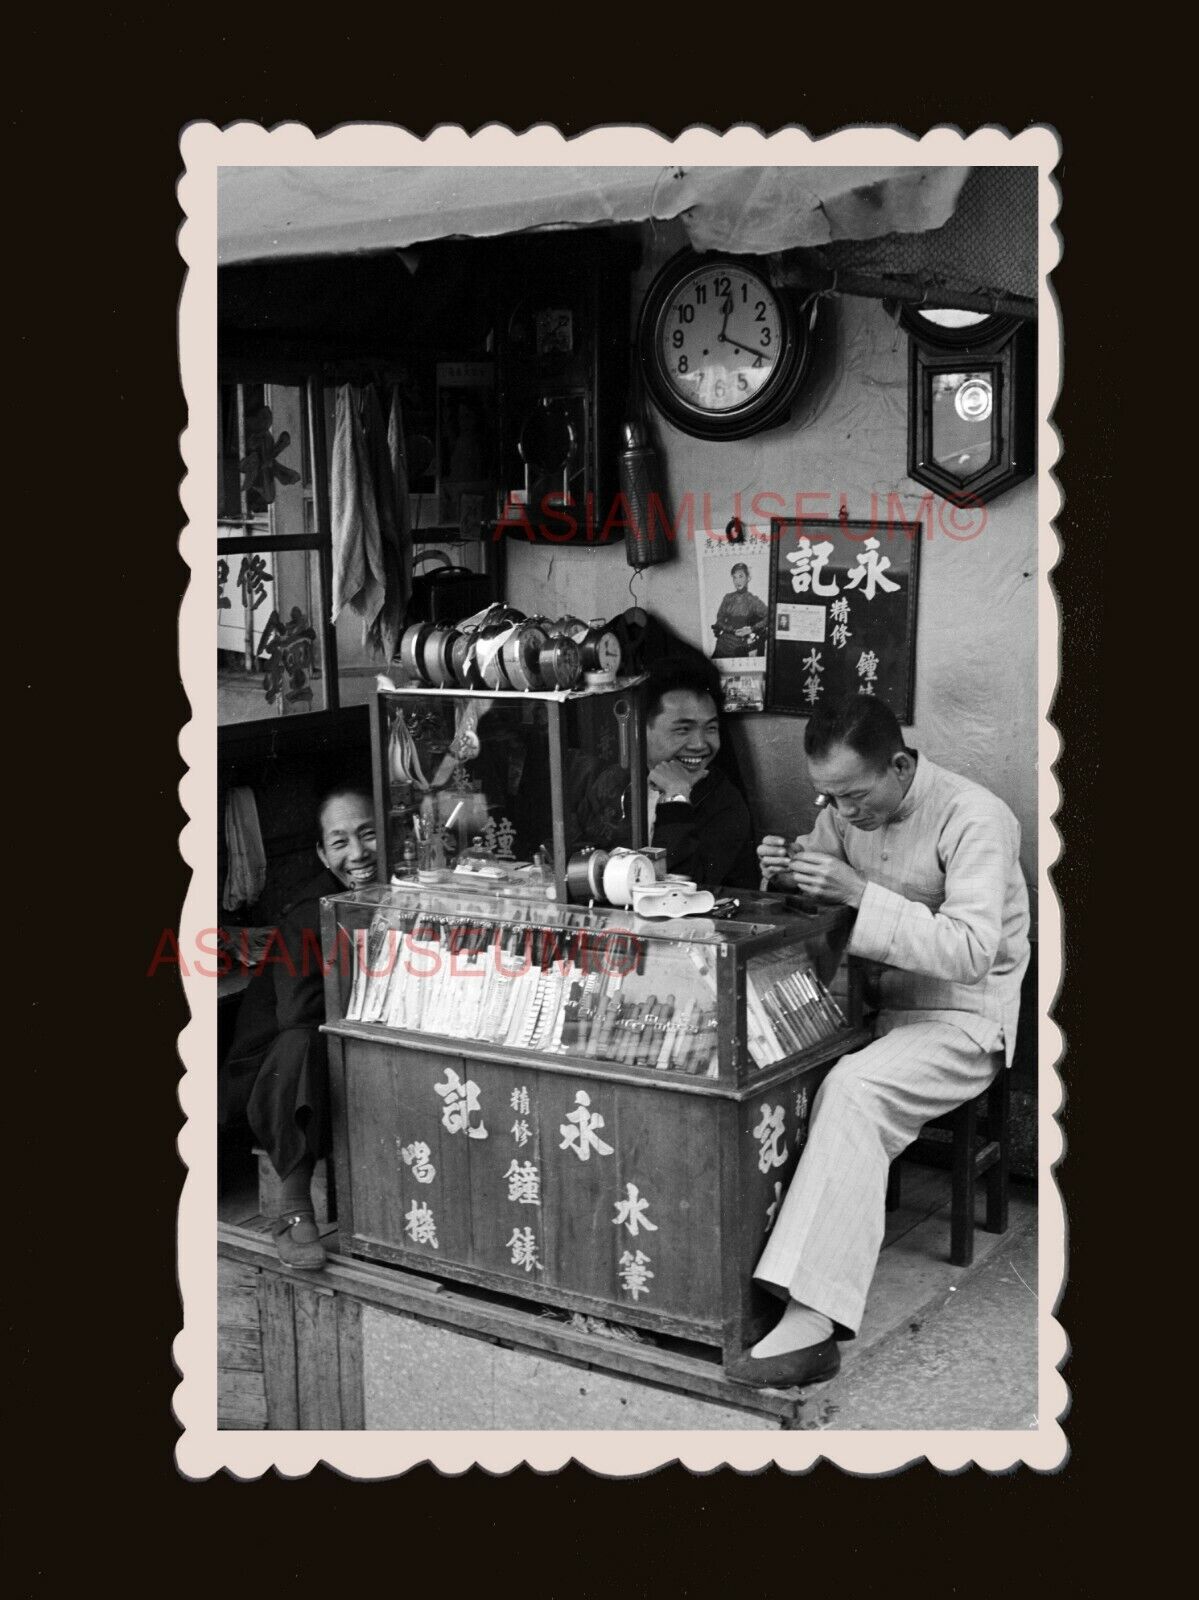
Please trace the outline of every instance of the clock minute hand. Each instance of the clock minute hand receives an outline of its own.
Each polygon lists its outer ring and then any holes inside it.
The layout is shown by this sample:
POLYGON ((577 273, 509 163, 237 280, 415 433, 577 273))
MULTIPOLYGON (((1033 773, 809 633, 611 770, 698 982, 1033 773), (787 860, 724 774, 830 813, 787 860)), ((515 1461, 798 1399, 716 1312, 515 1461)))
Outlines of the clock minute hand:
POLYGON ((722 333, 719 337, 719 341, 731 344, 735 347, 748 353, 753 354, 760 359, 765 359, 765 353, 763 350, 750 347, 722 333))

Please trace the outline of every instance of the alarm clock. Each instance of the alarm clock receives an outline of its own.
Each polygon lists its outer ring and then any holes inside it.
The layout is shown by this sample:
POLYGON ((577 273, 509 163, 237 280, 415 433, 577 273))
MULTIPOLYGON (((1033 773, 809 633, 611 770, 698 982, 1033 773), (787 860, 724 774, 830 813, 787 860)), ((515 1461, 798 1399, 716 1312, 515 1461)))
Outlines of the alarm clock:
POLYGON ((483 685, 494 690, 502 690, 510 687, 502 659, 504 645, 520 625, 512 622, 503 622, 482 628, 477 636, 475 662, 483 685))
POLYGON ((608 852, 592 845, 584 845, 573 851, 568 860, 566 874, 566 883, 569 898, 576 901, 592 901, 602 898, 604 873, 609 857, 608 852))
POLYGON ((548 636, 539 656, 538 671, 542 685, 549 689, 571 689, 578 682, 581 670, 579 647, 573 639, 564 634, 548 636))
POLYGON ((635 889, 657 884, 657 875, 653 864, 645 855, 622 847, 610 852, 603 871, 603 888, 605 896, 613 907, 629 907, 633 902, 635 889))
POLYGON ((453 682, 451 686, 464 687, 470 686, 467 670, 467 663, 473 639, 473 633, 455 630, 450 646, 449 657, 449 664, 453 682))
POLYGON ((431 680, 427 677, 425 669, 425 647, 434 630, 434 625, 429 623, 416 623, 405 629, 400 641, 399 658, 409 676, 418 682, 428 684, 431 680))
POLYGON ((540 687, 539 662, 541 653, 548 642, 547 636, 541 627, 531 621, 518 624, 505 638, 501 648, 501 662, 504 673, 513 688, 524 691, 540 687))
POLYGON ((426 679, 433 687, 442 688, 454 687, 457 681, 453 665, 453 651, 455 644, 461 637, 457 629, 449 623, 434 624, 425 638, 422 651, 423 672, 426 679))
POLYGON ((665 265, 648 289, 639 317, 637 343, 645 383, 656 405, 677 428, 695 437, 712 440, 737 440, 785 421, 809 366, 818 303, 814 300, 806 316, 797 313, 789 293, 771 286, 765 264, 757 258, 684 251, 665 265))
POLYGON ((558 626, 579 645, 581 672, 600 676, 605 681, 614 679, 619 672, 623 657, 619 638, 603 619, 596 619, 589 625, 568 617, 558 626))

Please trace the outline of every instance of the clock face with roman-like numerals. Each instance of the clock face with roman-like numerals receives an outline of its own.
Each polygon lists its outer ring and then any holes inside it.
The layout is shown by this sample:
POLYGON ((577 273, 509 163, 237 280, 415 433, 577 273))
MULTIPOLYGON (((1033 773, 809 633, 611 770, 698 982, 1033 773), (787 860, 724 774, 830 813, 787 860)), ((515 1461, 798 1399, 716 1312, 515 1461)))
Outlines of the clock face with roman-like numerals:
POLYGON ((788 298, 771 287, 762 268, 755 262, 685 252, 664 268, 646 296, 639 332, 640 351, 648 386, 659 406, 681 429, 706 438, 737 438, 782 420, 806 363, 807 329, 799 329, 788 298))

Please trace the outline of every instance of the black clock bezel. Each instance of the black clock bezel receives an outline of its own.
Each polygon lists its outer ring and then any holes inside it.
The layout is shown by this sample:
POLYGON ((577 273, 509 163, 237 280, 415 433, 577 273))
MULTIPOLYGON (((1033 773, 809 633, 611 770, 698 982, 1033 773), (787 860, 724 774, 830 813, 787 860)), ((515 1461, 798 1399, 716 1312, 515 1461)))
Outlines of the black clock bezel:
POLYGON ((772 283, 763 257, 685 251, 672 258, 656 275, 643 300, 637 326, 637 350, 646 387, 658 409, 679 429, 693 437, 714 441, 741 439, 785 421, 810 363, 815 318, 805 319, 798 314, 789 290, 772 283), (683 400, 669 382, 662 365, 657 334, 661 319, 681 284, 698 271, 718 270, 722 267, 755 273, 765 283, 778 311, 783 349, 769 378, 751 398, 739 406, 719 413, 706 411, 683 400))

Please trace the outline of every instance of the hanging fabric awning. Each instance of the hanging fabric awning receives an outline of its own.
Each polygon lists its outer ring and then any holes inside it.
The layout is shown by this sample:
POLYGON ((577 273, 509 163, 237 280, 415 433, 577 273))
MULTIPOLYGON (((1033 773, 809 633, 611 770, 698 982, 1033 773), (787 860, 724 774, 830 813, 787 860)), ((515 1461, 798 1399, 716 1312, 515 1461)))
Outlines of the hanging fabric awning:
POLYGON ((995 166, 972 168, 960 191, 952 216, 941 226, 924 231, 836 241, 810 251, 799 251, 787 264, 808 287, 831 287, 846 293, 1028 317, 1036 314, 1038 287, 1038 172, 1031 166, 995 166))
POLYGON ((538 228, 584 227, 681 218, 693 247, 759 254, 936 230, 949 221, 970 168, 922 167, 458 167, 305 167, 224 167, 219 172, 218 263, 223 266, 282 259, 390 251, 446 237, 486 237, 538 228))

